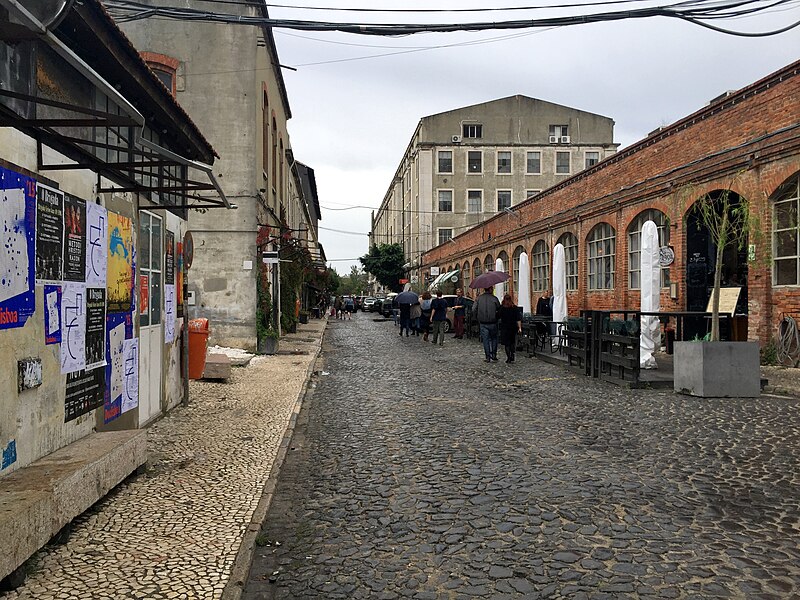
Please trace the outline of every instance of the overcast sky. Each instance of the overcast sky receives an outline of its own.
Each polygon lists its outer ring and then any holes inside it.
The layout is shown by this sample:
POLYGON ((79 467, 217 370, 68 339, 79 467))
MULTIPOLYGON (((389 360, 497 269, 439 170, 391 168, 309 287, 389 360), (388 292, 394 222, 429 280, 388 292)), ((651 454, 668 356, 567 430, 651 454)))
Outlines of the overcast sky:
MULTIPOLYGON (((335 210, 360 205, 378 209, 419 120, 425 116, 512 95, 520 94, 611 117, 615 121, 614 140, 625 148, 659 126, 675 122, 727 90, 743 87, 800 58, 800 28, 767 38, 744 38, 718 33, 687 22, 660 17, 539 30, 514 30, 439 34, 427 33, 397 38, 273 29, 281 63, 298 70, 283 69, 292 115, 288 130, 296 159, 314 168, 322 211, 320 235, 330 265, 343 275, 368 251, 370 209, 335 210), (357 232, 361 235, 342 234, 327 229, 357 232)), ((446 23, 526 19, 569 14, 564 8, 553 11, 416 14, 357 13, 270 8, 270 17, 341 22, 446 23)), ((543 0, 429 0, 422 2, 392 0, 292 0, 293 5, 384 8, 455 8, 544 5, 543 0)), ((770 30, 800 20, 800 3, 794 2, 777 12, 714 23, 725 28, 748 31, 770 30)), ((631 5, 602 5, 592 12, 621 10, 631 5)))

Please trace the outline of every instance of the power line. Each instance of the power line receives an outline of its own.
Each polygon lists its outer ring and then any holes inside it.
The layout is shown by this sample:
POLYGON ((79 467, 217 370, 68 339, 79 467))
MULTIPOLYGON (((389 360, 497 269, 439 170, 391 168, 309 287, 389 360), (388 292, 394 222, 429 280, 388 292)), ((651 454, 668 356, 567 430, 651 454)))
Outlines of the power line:
POLYGON ((253 25, 308 31, 344 32, 362 35, 385 36, 402 36, 420 33, 498 30, 572 26, 583 24, 658 17, 674 18, 729 35, 748 37, 766 37, 786 32, 800 25, 800 20, 780 28, 761 32, 748 32, 731 30, 705 22, 717 19, 721 20, 764 12, 782 5, 793 4, 796 0, 716 0, 690 0, 673 4, 611 12, 602 12, 544 18, 465 23, 417 24, 375 23, 356 23, 273 19, 268 17, 219 13, 196 9, 176 7, 155 7, 130 0, 107 0, 106 5, 118 22, 134 21, 159 16, 178 20, 253 25))

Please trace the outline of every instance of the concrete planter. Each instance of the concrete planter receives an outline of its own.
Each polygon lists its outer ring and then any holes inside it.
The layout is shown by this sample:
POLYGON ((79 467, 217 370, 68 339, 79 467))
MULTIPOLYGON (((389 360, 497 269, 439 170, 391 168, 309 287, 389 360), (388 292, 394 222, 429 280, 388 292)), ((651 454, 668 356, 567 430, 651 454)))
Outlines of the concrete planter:
POLYGON ((674 391, 681 393, 703 397, 756 397, 760 395, 759 343, 755 342, 677 342, 674 349, 674 391))
POLYGON ((259 340, 257 349, 260 354, 272 355, 277 354, 278 350, 279 342, 279 338, 264 337, 263 339, 259 340))

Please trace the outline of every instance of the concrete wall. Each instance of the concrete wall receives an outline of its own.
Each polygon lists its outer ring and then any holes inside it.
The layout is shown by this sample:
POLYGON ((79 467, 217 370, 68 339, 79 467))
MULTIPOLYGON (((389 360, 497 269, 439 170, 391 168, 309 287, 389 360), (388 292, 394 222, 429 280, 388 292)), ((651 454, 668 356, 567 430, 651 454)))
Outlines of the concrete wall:
MULTIPOLYGON (((194 238, 195 253, 188 279, 189 289, 195 293, 195 307, 189 307, 189 318, 203 317, 211 319, 210 343, 253 350, 256 345, 256 239, 259 223, 264 221, 264 215, 280 214, 281 205, 288 206, 290 178, 286 157, 278 157, 279 173, 273 178, 270 168, 264 170, 263 154, 265 129, 262 116, 263 94, 268 96, 268 119, 277 122, 276 147, 290 148, 286 126, 287 114, 273 66, 277 62, 259 42, 264 32, 255 27, 148 20, 120 25, 139 51, 162 54, 178 61, 177 99, 220 156, 214 166, 225 193, 238 210, 189 211, 189 226, 194 238)), ((271 166, 272 140, 271 123, 267 123, 267 166, 271 166)), ((253 9, 240 7, 244 13, 253 9)))
MULTIPOLYGON (((44 345, 44 287, 38 284, 35 288, 36 310, 23 327, 0 330, 0 449, 11 455, 11 447, 15 449, 16 458, 0 470, 0 475, 5 475, 96 431, 120 430, 136 428, 140 425, 139 411, 135 409, 124 413, 107 424, 102 406, 65 423, 66 375, 60 374, 60 344, 44 345), (42 385, 18 393, 17 382, 17 361, 32 357, 42 361, 42 385)), ((86 170, 74 171, 49 171, 43 175, 36 173, 36 145, 34 140, 10 128, 0 128, 0 157, 10 170, 28 174, 41 183, 63 190, 90 202, 97 197, 107 209, 131 218, 135 243, 138 229, 138 199, 130 194, 95 194, 96 174, 86 170)), ((161 363, 164 375, 159 404, 163 411, 180 402, 183 389, 180 370, 178 345, 174 343, 162 355, 153 358, 161 363)), ((64 157, 44 146, 43 156, 45 164, 67 161, 64 157)), ((185 222, 170 214, 171 229, 182 232, 185 228, 185 222)), ((138 320, 134 313, 133 336, 139 337, 138 320)), ((140 385, 146 375, 140 372, 140 385)), ((138 286, 134 293, 138 299, 138 286)))

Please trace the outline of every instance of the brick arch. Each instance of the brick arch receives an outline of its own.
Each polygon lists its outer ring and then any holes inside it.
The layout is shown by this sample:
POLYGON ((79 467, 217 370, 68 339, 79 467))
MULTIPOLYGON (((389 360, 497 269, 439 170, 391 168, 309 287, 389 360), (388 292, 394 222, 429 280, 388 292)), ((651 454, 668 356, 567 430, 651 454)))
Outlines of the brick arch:
POLYGON ((173 98, 176 94, 177 72, 180 62, 177 58, 164 54, 146 51, 142 51, 140 55, 150 68, 155 71, 161 71, 171 76, 171 86, 167 87, 173 98))

